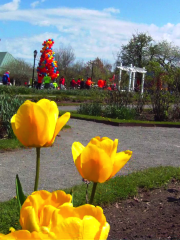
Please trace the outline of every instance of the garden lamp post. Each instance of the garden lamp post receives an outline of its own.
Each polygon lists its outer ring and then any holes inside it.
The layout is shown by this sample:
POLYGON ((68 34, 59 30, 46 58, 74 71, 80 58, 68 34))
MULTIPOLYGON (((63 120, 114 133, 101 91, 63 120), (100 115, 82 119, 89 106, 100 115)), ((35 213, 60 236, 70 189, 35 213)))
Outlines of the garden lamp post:
POLYGON ((91 76, 91 80, 92 82, 93 73, 94 61, 90 61, 90 64, 92 64, 92 69, 91 76))
POLYGON ((34 76, 35 62, 35 61, 37 54, 37 50, 34 50, 34 60, 33 69, 32 82, 32 87, 33 89, 33 84, 34 76))

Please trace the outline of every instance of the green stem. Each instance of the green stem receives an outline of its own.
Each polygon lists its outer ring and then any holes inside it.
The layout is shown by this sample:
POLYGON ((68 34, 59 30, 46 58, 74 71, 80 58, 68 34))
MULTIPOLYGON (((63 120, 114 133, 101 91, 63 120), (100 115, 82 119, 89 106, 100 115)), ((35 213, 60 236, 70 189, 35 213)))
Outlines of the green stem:
POLYGON ((91 193, 91 197, 89 203, 90 204, 92 204, 94 199, 95 194, 97 185, 98 184, 94 182, 93 185, 92 192, 91 193))
POLYGON ((37 147, 36 150, 36 174, 35 178, 34 191, 37 191, 38 189, 39 176, 40 164, 40 147, 37 147))

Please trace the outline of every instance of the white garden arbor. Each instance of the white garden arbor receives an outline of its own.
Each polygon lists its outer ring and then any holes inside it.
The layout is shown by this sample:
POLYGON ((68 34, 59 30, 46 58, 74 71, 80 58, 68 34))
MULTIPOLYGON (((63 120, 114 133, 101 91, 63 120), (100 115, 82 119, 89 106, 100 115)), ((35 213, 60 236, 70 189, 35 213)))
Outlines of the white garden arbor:
POLYGON ((141 90, 141 94, 143 94, 144 90, 144 84, 145 76, 146 72, 147 72, 145 68, 139 68, 134 66, 133 68, 132 63, 129 67, 127 66, 122 66, 122 62, 119 66, 116 67, 120 69, 119 74, 118 89, 120 92, 120 87, 122 71, 125 71, 129 73, 129 79, 128 92, 134 91, 135 89, 135 80, 136 72, 141 73, 142 73, 141 90))

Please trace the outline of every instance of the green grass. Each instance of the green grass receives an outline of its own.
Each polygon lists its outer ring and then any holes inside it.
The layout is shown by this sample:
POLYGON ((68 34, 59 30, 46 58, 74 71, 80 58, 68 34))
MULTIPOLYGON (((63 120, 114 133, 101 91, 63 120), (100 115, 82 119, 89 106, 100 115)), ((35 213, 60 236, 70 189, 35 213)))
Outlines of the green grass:
POLYGON ((15 149, 22 148, 23 146, 19 141, 18 139, 0 139, 0 150, 4 150, 6 151, 15 149))
MULTIPOLYGON (((0 150, 7 151, 8 151, 16 149, 23 148, 24 146, 20 143, 18 139, 0 139, 0 150)), ((64 130, 62 129, 67 129, 71 128, 71 126, 67 124, 61 129, 64 130)))
MULTIPOLYGON (((111 122, 118 123, 129 123, 146 124, 155 124, 159 125, 163 124, 172 125, 179 125, 180 127, 180 122, 169 122, 163 121, 165 122, 152 121, 148 121, 132 120, 125 120, 109 118, 105 117, 97 116, 93 116, 78 114, 77 111, 69 111, 70 112, 72 117, 79 119, 82 119, 93 120, 91 121, 95 120, 111 122)), ((64 114, 64 113, 68 111, 65 111, 60 110, 60 115, 64 114)))
POLYGON ((65 129, 70 129, 72 127, 70 125, 66 124, 62 129, 62 130, 65 129))
MULTIPOLYGON (((160 167, 146 169, 146 170, 135 172, 125 176, 118 176, 102 184, 98 184, 97 189, 94 200, 94 205, 99 205, 103 207, 105 205, 110 204, 119 200, 126 199, 130 197, 136 196, 140 187, 146 190, 151 189, 157 188, 163 186, 167 186, 170 180, 174 178, 179 181, 180 179, 180 168, 174 167, 169 166, 165 167, 160 166, 160 167)), ((17 229, 21 228, 18 222, 19 217, 18 212, 18 205, 16 199, 11 199, 10 201, 0 202, 0 213, 1 211, 0 220, 0 232, 7 234, 9 231, 9 227, 13 227, 17 229)), ((85 198, 86 184, 81 184, 83 185, 78 185, 73 187, 74 199, 74 206, 78 206, 84 204, 85 204, 85 198)), ((71 189, 64 189, 65 193, 70 193, 71 189)), ((92 188, 92 184, 90 184, 89 189, 89 196, 92 188)))
POLYGON ((73 103, 75 102, 71 103, 65 103, 57 102, 57 105, 60 106, 79 106, 79 103, 73 103))

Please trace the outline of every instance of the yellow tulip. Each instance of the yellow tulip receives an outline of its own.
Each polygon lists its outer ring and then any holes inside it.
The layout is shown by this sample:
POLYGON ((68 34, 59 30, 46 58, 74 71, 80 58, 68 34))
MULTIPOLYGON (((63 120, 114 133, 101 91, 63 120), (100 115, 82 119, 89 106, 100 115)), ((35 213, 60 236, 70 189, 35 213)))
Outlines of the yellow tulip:
POLYGON ((56 238, 59 239, 84 239, 89 240, 94 239, 98 240, 99 239, 103 240, 107 239, 109 233, 110 227, 110 225, 106 222, 106 218, 103 213, 103 211, 101 207, 96 207, 92 205, 87 204, 76 208, 68 206, 61 206, 59 211, 55 211, 52 217, 51 222, 50 232, 55 234, 56 238))
POLYGON ((47 147, 52 145, 54 141, 56 136, 65 124, 66 124, 70 117, 70 113, 68 112, 63 115, 58 119, 59 111, 57 105, 54 101, 50 101, 46 99, 42 99, 36 103, 34 103, 28 100, 23 103, 20 107, 15 115, 11 119, 11 123, 14 133, 19 140, 24 146, 31 147, 47 147))
POLYGON ((56 239, 55 235, 52 233, 45 234, 40 232, 34 232, 30 233, 29 231, 25 230, 20 230, 13 232, 6 235, 2 234, 0 234, 0 240, 18 240, 22 239, 20 240, 32 239, 41 240, 56 239))
MULTIPOLYGON (((30 239, 54 239, 63 240, 67 239, 70 240, 77 239, 94 240, 92 239, 101 240, 106 240, 109 234, 110 226, 106 221, 106 217, 104 216, 103 211, 101 207, 96 207, 92 205, 87 204, 76 208, 71 206, 61 205, 58 210, 57 208, 51 216, 50 222, 51 222, 48 228, 44 226, 38 230, 40 231, 34 231, 31 233, 27 230, 22 230, 16 231, 7 235, 0 235, 0 240, 11 240, 17 239, 15 240, 23 239, 21 240, 30 239)), ((48 217, 48 210, 43 217, 45 222, 47 217, 48 217)))
POLYGON ((20 223, 23 230, 27 230, 31 232, 35 231, 39 232, 40 231, 46 231, 46 229, 48 229, 51 224, 51 219, 54 211, 58 209, 59 211, 60 206, 64 205, 68 205, 72 206, 71 202, 73 197, 69 194, 67 194, 63 191, 58 190, 51 193, 47 191, 43 190, 39 191, 34 192, 29 196, 28 196, 21 208, 20 213, 20 223))
POLYGON ((112 140, 106 137, 100 138, 101 137, 96 137, 91 139, 91 140, 85 148, 80 142, 74 142, 72 146, 72 153, 75 165, 78 171, 83 178, 96 183, 102 183, 108 180, 114 176, 127 162, 132 156, 132 151, 128 150, 121 152, 117 153, 118 139, 112 140))

